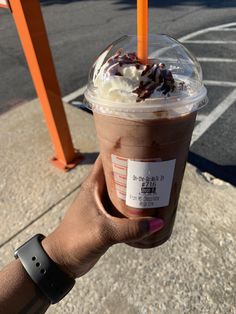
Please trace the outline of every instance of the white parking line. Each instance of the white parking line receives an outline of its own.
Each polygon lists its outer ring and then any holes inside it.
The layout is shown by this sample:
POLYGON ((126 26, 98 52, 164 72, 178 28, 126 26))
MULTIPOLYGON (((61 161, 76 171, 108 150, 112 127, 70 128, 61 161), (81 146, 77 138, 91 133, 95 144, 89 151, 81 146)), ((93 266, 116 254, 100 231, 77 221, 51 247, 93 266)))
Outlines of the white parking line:
POLYGON ((207 116, 208 115, 203 114, 199 114, 198 112, 197 116, 196 121, 200 122, 204 120, 207 116))
POLYGON ((185 40, 184 42, 188 44, 224 44, 222 45, 227 44, 236 44, 236 41, 230 41, 226 40, 228 41, 216 40, 185 40))
MULTIPOLYGON (((232 22, 234 23, 230 23, 219 25, 214 27, 210 27, 205 29, 194 32, 180 38, 178 40, 182 42, 185 42, 196 36, 212 31, 231 30, 230 27, 232 26, 236 26, 236 22, 232 22)), ((64 97, 63 96, 63 101, 65 102, 69 102, 83 94, 86 88, 86 85, 84 85, 84 86, 75 91, 64 97)), ((234 83, 228 82, 217 82, 216 81, 215 86, 229 86, 229 85, 234 87, 234 83)), ((206 81, 210 83, 207 85, 214 85, 213 81, 206 81)), ((200 58, 197 59, 201 62, 201 58, 200 58)), ((209 61, 212 62, 219 62, 217 61, 209 61)), ((206 61, 202 61, 203 62, 208 62, 206 61)), ((230 61, 225 61, 228 62, 232 62, 230 61)), ((219 58, 215 58, 216 60, 219 58)), ((235 28, 231 29, 234 30, 234 29, 235 28)), ((203 57, 202 60, 204 59, 203 57)))
MULTIPOLYGON (((235 89, 207 116, 203 114, 198 115, 197 121, 200 123, 195 127, 192 138, 191 145, 192 145, 210 128, 213 123, 217 121, 220 116, 235 102, 236 102, 236 83, 234 82, 220 81, 204 80, 204 84, 209 86, 230 87, 234 87, 235 89)), ((202 34, 212 31, 220 31, 225 30, 227 31, 236 30, 236 28, 231 29, 228 27, 236 26, 236 23, 227 23, 229 24, 218 25, 220 26, 211 27, 191 33, 187 35, 180 38, 179 39, 180 42, 207 44, 205 43, 230 44, 235 44, 236 41, 219 41, 197 40, 190 40, 190 39, 202 34)), ((66 96, 62 98, 64 102, 69 102, 83 94, 86 88, 86 85, 66 96)), ((201 57, 197 59, 201 62, 236 62, 236 59, 213 58, 201 57)))
POLYGON ((73 92, 62 98, 63 101, 67 103, 76 98, 82 95, 83 95, 84 91, 85 92, 87 85, 85 85, 83 86, 77 90, 73 92))
MULTIPOLYGON (((193 145, 210 127, 235 101, 236 103, 236 89, 234 89, 210 114, 205 117, 202 115, 196 120, 201 122, 195 127, 192 138, 191 145, 193 145)), ((179 41, 186 43, 201 44, 235 44, 236 41, 204 40, 193 40, 194 37, 213 31, 227 31, 227 32, 236 30, 236 28, 229 28, 236 26, 235 22, 232 23, 224 24, 213 27, 211 27, 194 32, 180 38, 179 37, 179 41)), ((236 87, 236 83, 234 82, 222 81, 204 80, 204 84, 209 86, 230 87, 236 87)), ((208 57, 203 58, 199 57, 201 58, 196 58, 201 62, 235 62, 235 59, 219 58, 206 58, 208 57)))
POLYGON ((232 31, 236 31, 236 28, 224 28, 222 29, 214 29, 211 31, 217 31, 215 32, 219 31, 223 31, 225 32, 232 31))
POLYGON ((222 81, 206 80, 204 80, 203 83, 208 86, 224 87, 236 87, 236 82, 222 81))
MULTIPOLYGON (((218 62, 235 63, 236 61, 236 59, 228 58, 216 58, 200 57, 196 57, 196 59, 200 62, 218 62)), ((165 61, 174 62, 177 60, 174 58, 165 58, 165 61)))
MULTIPOLYGON (((195 128, 193 134, 191 144, 192 145, 213 125, 228 108, 229 109, 232 104, 236 102, 236 83, 234 82, 203 80, 204 84, 209 86, 230 87, 234 87, 234 90, 208 115, 200 114, 197 118, 198 124, 195 128)), ((216 44, 235 44, 236 41, 219 41, 197 40, 189 40, 196 36, 207 33, 211 31, 235 31, 236 28, 229 29, 232 26, 236 26, 236 23, 227 23, 229 24, 224 24, 213 27, 211 27, 189 34, 178 39, 180 42, 207 44, 205 43, 216 44)), ((86 89, 86 85, 85 85, 67 96, 63 97, 63 101, 68 102, 82 95, 86 89)), ((229 63, 236 62, 236 59, 210 58, 204 57, 206 58, 201 57, 197 59, 201 62, 222 62, 229 63)), ((80 105, 80 103, 74 102, 74 105, 80 105)))
POLYGON ((215 58, 201 57, 197 57, 197 60, 200 62, 219 62, 223 63, 221 62, 230 63, 235 63, 236 61, 236 59, 224 58, 215 58))
POLYGON ((230 108, 231 105, 235 102, 236 102, 236 89, 235 89, 224 99, 226 100, 222 101, 214 110, 213 109, 209 115, 208 114, 206 119, 205 119, 196 126, 193 133, 191 144, 192 145, 206 132, 213 123, 217 121, 217 120, 226 110, 230 108))
POLYGON ((219 30, 219 31, 225 28, 231 27, 232 26, 236 26, 236 22, 232 22, 234 23, 229 23, 216 26, 212 27, 211 27, 197 31, 190 33, 187 35, 183 36, 178 39, 179 41, 183 42, 199 35, 207 33, 207 32, 219 30))

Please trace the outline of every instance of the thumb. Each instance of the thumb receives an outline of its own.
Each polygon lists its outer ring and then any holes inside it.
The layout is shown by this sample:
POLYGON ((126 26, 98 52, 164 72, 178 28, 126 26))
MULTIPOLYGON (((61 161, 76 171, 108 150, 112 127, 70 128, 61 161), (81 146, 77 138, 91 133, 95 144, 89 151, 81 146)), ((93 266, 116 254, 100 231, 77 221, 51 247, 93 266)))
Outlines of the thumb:
POLYGON ((164 225, 164 221, 163 220, 158 218, 140 219, 127 219, 123 218, 125 219, 117 219, 115 223, 113 224, 113 228, 112 239, 114 243, 117 243, 128 242, 136 240, 141 239, 146 236, 150 235, 162 229, 164 225))

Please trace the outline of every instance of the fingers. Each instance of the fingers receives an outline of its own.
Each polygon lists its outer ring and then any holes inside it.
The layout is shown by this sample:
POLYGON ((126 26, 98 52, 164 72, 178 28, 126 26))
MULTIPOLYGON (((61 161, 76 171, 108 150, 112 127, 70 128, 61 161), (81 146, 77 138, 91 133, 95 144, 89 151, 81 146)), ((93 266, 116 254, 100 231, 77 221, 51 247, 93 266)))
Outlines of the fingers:
POLYGON ((103 170, 102 161, 100 155, 99 155, 95 162, 93 167, 90 173, 84 182, 83 182, 81 190, 83 191, 87 191, 94 192, 95 190, 99 190, 99 196, 104 191, 105 187, 105 179, 103 170))
POLYGON ((106 234, 106 237, 101 237, 103 243, 111 244, 134 241, 142 238, 153 233, 158 231, 163 228, 164 224, 164 220, 157 218, 130 219, 123 218, 121 219, 110 216, 104 207, 102 201, 102 195, 104 196, 103 192, 105 191, 105 179, 103 170, 102 161, 100 155, 99 155, 95 163, 92 171, 85 183, 82 185, 86 187, 90 186, 90 192, 93 191, 92 195, 95 202, 97 211, 98 211, 104 215, 105 224, 103 226, 103 230, 100 230, 102 234, 106 234))
POLYGON ((128 242, 140 239, 148 235, 150 235, 162 229, 164 225, 164 221, 163 220, 158 218, 140 219, 130 220, 132 219, 118 219, 118 218, 113 220, 112 232, 111 239, 113 243, 117 243, 128 242))

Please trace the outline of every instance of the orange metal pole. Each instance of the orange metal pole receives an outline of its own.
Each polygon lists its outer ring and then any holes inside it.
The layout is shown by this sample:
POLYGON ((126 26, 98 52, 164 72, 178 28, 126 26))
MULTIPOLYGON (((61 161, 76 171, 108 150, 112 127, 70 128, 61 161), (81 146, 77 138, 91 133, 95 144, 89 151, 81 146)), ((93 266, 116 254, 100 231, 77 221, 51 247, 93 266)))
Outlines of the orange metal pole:
POLYGON ((11 10, 24 51, 31 74, 44 114, 52 141, 54 146, 55 156, 53 159, 54 164, 60 168, 66 170, 70 169, 80 162, 82 158, 80 154, 74 149, 62 101, 59 85, 57 79, 46 31, 40 6, 39 0, 9 0, 11 10))

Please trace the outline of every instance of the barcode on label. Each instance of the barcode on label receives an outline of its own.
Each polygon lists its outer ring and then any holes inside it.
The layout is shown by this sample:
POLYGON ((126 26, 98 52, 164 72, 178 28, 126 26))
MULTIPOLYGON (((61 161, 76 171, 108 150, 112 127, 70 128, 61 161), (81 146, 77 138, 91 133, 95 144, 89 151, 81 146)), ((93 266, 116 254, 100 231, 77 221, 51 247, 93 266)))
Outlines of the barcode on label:
POLYGON ((156 193, 156 187, 142 187, 141 189, 141 193, 146 194, 152 194, 156 193))

